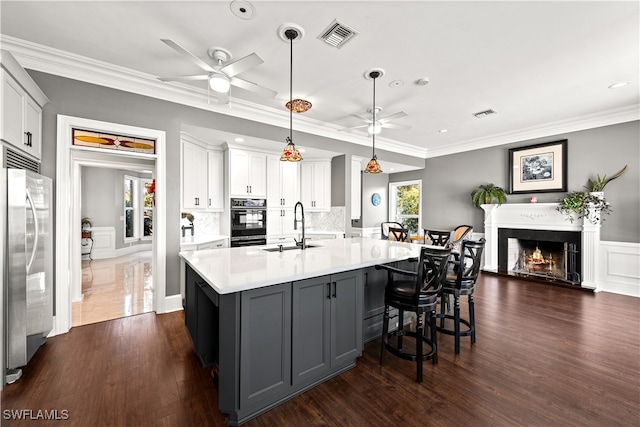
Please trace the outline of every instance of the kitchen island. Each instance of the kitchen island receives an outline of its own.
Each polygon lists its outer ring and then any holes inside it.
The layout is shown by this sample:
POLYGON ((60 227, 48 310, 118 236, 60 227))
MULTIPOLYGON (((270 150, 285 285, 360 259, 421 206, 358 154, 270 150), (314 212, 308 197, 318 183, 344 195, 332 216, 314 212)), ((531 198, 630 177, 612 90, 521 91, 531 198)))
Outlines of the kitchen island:
POLYGON ((419 256, 420 245, 358 237, 312 241, 312 247, 302 250, 289 245, 280 252, 278 247, 256 246, 186 252, 179 253, 185 265, 185 322, 197 354, 204 366, 214 366, 217 374, 220 411, 229 415, 228 424, 238 425, 275 406, 354 366, 363 346, 363 318, 367 312, 364 287, 375 265, 396 262, 419 256))

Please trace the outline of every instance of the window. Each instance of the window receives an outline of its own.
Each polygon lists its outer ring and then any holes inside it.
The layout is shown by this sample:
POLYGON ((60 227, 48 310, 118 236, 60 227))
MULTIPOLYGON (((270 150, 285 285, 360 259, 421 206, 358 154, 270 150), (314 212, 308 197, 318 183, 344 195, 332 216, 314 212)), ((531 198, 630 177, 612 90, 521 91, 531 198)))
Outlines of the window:
POLYGON ((138 182, 138 178, 131 177, 125 175, 124 180, 124 241, 127 242, 137 240, 136 235, 137 228, 136 225, 136 209, 139 207, 136 199, 137 194, 136 187, 138 182))
POLYGON ((153 234, 153 221, 154 203, 153 196, 149 192, 150 187, 152 187, 152 180, 143 180, 143 187, 144 188, 143 195, 143 239, 150 239, 153 234))
POLYGON ((421 179, 414 181, 410 181, 390 183, 389 188, 390 201, 389 208, 389 221, 399 222, 409 229, 411 233, 415 234, 422 229, 421 220, 421 179))
POLYGON ((134 177, 125 175, 124 180, 124 241, 127 243, 139 240, 148 240, 152 239, 153 233, 153 219, 154 207, 153 196, 148 192, 152 185, 152 179, 134 177))

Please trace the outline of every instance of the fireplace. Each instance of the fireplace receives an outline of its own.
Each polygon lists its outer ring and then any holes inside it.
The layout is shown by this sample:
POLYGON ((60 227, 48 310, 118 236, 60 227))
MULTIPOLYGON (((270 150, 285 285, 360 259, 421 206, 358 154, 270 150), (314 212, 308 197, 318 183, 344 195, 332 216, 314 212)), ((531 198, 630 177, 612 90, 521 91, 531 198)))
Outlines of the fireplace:
POLYGON ((518 229, 498 228, 498 272, 523 277, 537 278, 541 280, 556 281, 576 285, 580 284, 581 271, 580 254, 581 237, 579 232, 538 230, 530 229, 518 229))
POLYGON ((593 224, 584 219, 566 220, 565 216, 556 210, 557 203, 508 203, 499 206, 495 204, 485 204, 481 206, 485 212, 485 232, 486 244, 484 254, 484 270, 498 273, 509 272, 514 275, 525 275, 577 285, 583 288, 598 290, 597 278, 600 262, 600 223, 593 224))

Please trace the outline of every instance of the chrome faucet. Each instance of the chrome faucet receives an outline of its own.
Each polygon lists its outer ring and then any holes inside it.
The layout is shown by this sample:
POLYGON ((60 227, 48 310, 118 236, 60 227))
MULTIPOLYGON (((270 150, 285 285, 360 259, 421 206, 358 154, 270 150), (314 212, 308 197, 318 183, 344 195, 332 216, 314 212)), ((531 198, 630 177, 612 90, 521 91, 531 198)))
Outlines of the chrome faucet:
POLYGON ((296 245, 301 247, 301 249, 305 249, 306 245, 305 240, 305 225, 304 208, 302 203, 299 200, 294 207, 294 230, 297 230, 297 226, 298 222, 302 222, 302 237, 300 242, 294 238, 296 245), (300 206, 301 212, 301 220, 297 220, 297 214, 298 206, 300 206))

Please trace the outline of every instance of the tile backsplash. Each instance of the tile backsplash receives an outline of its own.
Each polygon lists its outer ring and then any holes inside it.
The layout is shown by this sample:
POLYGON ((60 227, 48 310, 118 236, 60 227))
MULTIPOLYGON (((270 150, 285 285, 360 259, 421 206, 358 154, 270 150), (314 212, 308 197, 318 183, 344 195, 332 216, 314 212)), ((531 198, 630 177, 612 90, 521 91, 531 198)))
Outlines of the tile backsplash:
POLYGON ((305 224, 307 228, 315 230, 326 231, 340 231, 344 232, 345 226, 345 206, 333 206, 329 212, 311 212, 305 213, 305 224))
MULTIPOLYGON (((221 213, 216 213, 197 212, 193 213, 194 217, 194 235, 216 235, 220 233, 220 229, 221 213)), ((181 225, 188 225, 188 221, 182 218, 181 225)))

